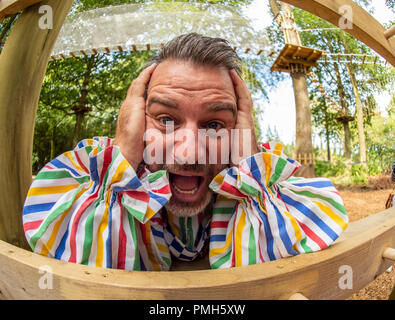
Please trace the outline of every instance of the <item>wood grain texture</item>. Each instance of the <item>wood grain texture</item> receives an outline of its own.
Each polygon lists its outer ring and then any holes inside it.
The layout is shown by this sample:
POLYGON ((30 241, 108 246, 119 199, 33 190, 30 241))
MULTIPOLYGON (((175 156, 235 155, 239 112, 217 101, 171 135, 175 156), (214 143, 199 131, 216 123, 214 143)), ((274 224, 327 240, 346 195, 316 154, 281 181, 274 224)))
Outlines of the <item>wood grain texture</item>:
POLYGON ((288 3, 313 14, 339 27, 342 21, 341 8, 346 5, 350 7, 352 11, 352 29, 344 29, 344 31, 350 34, 367 45, 378 53, 395 67, 395 38, 387 39, 384 34, 386 31, 384 27, 370 14, 351 0, 282 0, 282 2, 288 3))
POLYGON ((49 58, 64 20, 70 10, 73 0, 47 0, 32 6, 24 10, 15 23, 0 54, 0 141, 2 141, 2 151, 0 155, 0 239, 22 247, 27 246, 22 226, 22 211, 25 198, 31 182, 32 149, 35 117, 41 89, 49 58), (39 10, 40 4, 51 5, 53 13, 53 28, 48 30, 39 28, 39 21, 41 17, 39 10))
MULTIPOLYGON (((395 207, 385 211, 352 223, 338 241, 331 247, 322 251, 266 263, 243 267, 217 270, 159 272, 127 271, 91 267, 64 262, 41 256, 0 241, 0 298, 15 299, 219 299, 288 299, 297 292, 309 299, 345 299, 369 283, 378 275, 385 271, 393 262, 382 257, 384 250, 395 245, 395 207), (43 275, 39 269, 44 266, 50 267, 53 272, 53 290, 40 289, 38 284, 43 275), (339 288, 340 278, 345 275, 339 271, 342 266, 349 266, 352 270, 352 290, 339 288)), ((193 263, 188 263, 188 269, 193 268, 193 263)), ((183 270, 180 263, 178 270, 183 270)))
POLYGON ((0 22, 5 18, 18 12, 32 5, 42 1, 43 0, 0 0, 0 22))

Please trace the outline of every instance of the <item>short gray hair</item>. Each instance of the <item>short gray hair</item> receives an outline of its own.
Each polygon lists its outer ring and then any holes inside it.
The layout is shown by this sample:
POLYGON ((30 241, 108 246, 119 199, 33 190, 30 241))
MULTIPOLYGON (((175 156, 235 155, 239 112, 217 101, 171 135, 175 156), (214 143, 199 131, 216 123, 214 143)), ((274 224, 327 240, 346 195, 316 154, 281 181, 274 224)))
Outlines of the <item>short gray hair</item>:
POLYGON ((186 61, 199 65, 206 65, 211 66, 224 67, 229 70, 234 69, 241 76, 241 60, 237 53, 232 49, 227 40, 219 38, 206 37, 196 33, 189 33, 177 37, 165 44, 158 54, 151 59, 147 66, 157 63, 158 64, 168 59, 186 61))

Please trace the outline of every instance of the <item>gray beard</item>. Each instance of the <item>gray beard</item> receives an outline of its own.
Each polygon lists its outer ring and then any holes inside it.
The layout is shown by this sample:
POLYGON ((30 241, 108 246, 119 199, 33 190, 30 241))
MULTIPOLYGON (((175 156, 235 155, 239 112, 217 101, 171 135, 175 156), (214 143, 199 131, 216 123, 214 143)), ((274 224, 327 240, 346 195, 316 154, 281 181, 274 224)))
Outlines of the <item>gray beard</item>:
POLYGON ((188 203, 180 202, 176 201, 171 198, 165 205, 166 210, 176 216, 185 217, 191 217, 196 215, 205 210, 211 203, 213 195, 213 190, 209 189, 204 198, 198 202, 192 203, 188 203))

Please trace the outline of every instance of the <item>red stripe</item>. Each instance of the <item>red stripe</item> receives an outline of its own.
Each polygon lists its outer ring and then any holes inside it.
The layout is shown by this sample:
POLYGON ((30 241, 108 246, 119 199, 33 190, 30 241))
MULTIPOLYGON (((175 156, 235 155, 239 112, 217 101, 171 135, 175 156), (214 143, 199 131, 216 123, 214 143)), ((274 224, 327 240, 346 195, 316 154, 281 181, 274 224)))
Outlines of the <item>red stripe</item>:
POLYGON ((230 222, 226 221, 213 221, 211 224, 211 228, 226 228, 228 227, 228 223, 230 222))
POLYGON ((99 188, 98 188, 95 194, 94 194, 90 197, 84 202, 82 204, 78 211, 76 212, 74 220, 71 228, 70 237, 70 249, 71 253, 70 255, 69 262, 77 263, 76 262, 76 235, 79 224, 79 222, 84 212, 91 204, 97 197, 97 195, 99 188))
POLYGON ((319 246, 321 250, 326 248, 327 246, 327 244, 317 235, 309 228, 305 225, 298 221, 299 223, 299 224, 307 236, 315 242, 319 246))
POLYGON ((124 209, 121 204, 121 199, 122 195, 118 193, 118 202, 120 205, 120 220, 119 237, 118 244, 119 242, 118 249, 117 268, 120 269, 125 269, 126 249, 126 234, 123 228, 123 211, 124 209))
POLYGON ((85 166, 83 162, 81 160, 78 154, 78 152, 74 152, 74 153, 79 164, 86 173, 89 173, 89 171, 85 166))
POLYGON ((42 220, 36 220, 38 221, 27 222, 23 225, 24 229, 24 232, 26 232, 33 229, 37 229, 41 224, 44 221, 42 220))
POLYGON ((171 193, 170 187, 167 183, 167 185, 159 189, 155 189, 151 190, 152 192, 160 194, 167 194, 171 193))
POLYGON ((134 199, 146 202, 147 204, 149 201, 149 194, 145 193, 146 192, 136 191, 126 191, 125 194, 134 199))
POLYGON ((112 159, 112 154, 113 146, 106 148, 104 152, 104 158, 103 165, 101 173, 101 183, 104 178, 105 174, 106 173, 108 168, 111 163, 112 159))
POLYGON ((246 198, 246 195, 242 194, 237 188, 228 183, 224 181, 223 182, 220 187, 221 190, 226 192, 230 194, 231 195, 240 197, 245 198, 246 198))

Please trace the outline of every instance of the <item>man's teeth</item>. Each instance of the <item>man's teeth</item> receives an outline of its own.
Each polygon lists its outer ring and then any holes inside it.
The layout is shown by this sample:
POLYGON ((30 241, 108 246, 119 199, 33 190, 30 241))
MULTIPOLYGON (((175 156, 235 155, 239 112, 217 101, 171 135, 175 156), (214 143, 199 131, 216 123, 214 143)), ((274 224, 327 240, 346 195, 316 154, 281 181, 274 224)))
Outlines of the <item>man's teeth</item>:
POLYGON ((196 192, 198 189, 198 187, 195 187, 194 189, 186 191, 187 190, 183 190, 179 188, 173 183, 173 187, 180 193, 185 194, 192 194, 196 193, 196 192))

